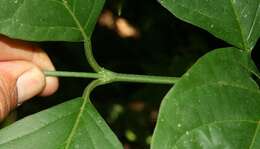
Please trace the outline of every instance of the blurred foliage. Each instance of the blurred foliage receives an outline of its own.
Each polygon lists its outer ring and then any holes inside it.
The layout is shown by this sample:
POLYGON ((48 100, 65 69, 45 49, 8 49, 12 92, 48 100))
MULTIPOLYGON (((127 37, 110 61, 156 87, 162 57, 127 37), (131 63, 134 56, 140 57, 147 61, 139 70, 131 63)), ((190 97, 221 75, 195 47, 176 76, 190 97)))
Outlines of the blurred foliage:
MULTIPOLYGON (((92 39, 94 54, 100 65, 111 70, 124 73, 145 74, 172 76, 180 76, 201 56, 207 52, 216 48, 225 47, 230 46, 205 31, 183 22, 177 19, 166 10, 155 0, 107 0, 104 10, 112 13, 114 19, 123 18, 138 30, 139 34, 136 38, 124 38, 119 35, 115 28, 110 28, 97 24, 92 39)), ((143 149, 148 148, 156 121, 158 110, 162 99, 171 86, 167 85, 140 84, 118 83, 114 83, 97 88, 93 93, 92 100, 101 114, 123 143, 126 149, 143 149)), ((90 80, 77 79, 71 78, 60 78, 60 90, 55 95, 46 98, 36 97, 18 108, 15 117, 21 118, 65 101, 72 98, 80 96, 90 80)), ((47 42, 38 44, 48 51, 47 52, 56 66, 57 70, 78 71, 92 71, 86 61, 81 43, 47 42)), ((259 41, 252 55, 259 67, 259 53, 256 49, 260 48, 259 41)))

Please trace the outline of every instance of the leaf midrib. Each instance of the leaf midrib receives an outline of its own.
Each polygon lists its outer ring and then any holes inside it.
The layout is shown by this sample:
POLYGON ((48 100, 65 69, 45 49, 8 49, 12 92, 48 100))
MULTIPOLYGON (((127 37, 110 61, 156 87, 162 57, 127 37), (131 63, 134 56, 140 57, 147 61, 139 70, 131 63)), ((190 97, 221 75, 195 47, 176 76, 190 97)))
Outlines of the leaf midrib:
POLYGON ((243 31, 241 25, 238 15, 232 2, 232 0, 229 0, 231 7, 232 10, 234 14, 235 19, 237 22, 237 24, 241 38, 242 39, 243 49, 244 50, 248 51, 248 50, 247 47, 248 49, 248 45, 246 41, 246 40, 243 35, 243 31))

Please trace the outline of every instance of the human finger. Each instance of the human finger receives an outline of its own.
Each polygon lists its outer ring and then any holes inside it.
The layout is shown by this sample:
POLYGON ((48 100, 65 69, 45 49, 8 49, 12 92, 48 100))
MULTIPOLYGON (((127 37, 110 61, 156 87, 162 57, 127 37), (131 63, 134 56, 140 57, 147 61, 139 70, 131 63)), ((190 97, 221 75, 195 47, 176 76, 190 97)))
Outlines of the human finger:
MULTIPOLYGON (((29 61, 33 63, 38 66, 41 70, 55 70, 55 69, 50 59, 46 53, 41 49, 35 45, 34 44, 30 44, 26 42, 18 40, 7 38, 9 37, 1 36, 0 34, 0 61, 9 61, 18 60, 29 61)), ((45 82, 46 80, 46 85, 44 89, 40 94, 42 96, 47 96, 52 94, 57 90, 58 86, 58 79, 55 77, 46 77, 45 82)))
POLYGON ((44 90, 46 84, 45 83, 45 78, 41 70, 37 66, 32 63, 25 61, 7 61, 3 62, 0 62, 0 121, 4 119, 5 116, 19 104, 20 104, 38 94, 44 90))

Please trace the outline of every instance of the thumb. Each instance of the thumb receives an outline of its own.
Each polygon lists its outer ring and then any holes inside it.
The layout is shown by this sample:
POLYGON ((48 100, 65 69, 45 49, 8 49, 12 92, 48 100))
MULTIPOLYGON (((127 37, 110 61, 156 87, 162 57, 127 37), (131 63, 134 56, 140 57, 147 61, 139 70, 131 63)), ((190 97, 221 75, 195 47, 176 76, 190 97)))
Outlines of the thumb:
POLYGON ((38 67, 31 63, 26 61, 7 61, 3 62, 0 62, 0 121, 4 119, 8 114, 10 111, 17 107, 18 104, 20 104, 34 96, 42 92, 45 86, 45 79, 44 75, 40 69, 38 67))

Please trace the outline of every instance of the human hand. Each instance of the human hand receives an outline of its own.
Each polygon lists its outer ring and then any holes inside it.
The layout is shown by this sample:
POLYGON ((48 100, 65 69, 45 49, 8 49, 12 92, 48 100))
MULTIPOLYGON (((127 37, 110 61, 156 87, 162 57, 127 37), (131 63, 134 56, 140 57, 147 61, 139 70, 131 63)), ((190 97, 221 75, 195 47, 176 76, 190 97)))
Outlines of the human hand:
POLYGON ((57 90, 58 86, 58 79, 54 77, 45 77, 42 70, 54 70, 54 66, 45 52, 41 49, 36 46, 22 41, 16 40, 11 39, 0 35, 0 122, 8 115, 8 113, 12 110, 27 100, 37 95, 43 96, 47 96, 53 94, 57 90))

